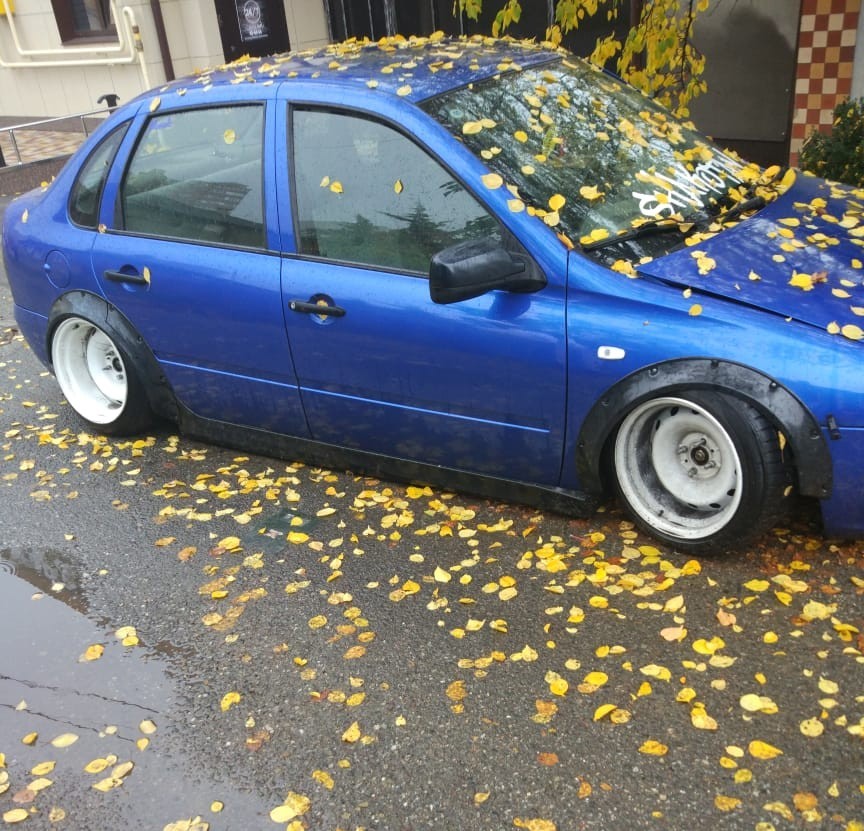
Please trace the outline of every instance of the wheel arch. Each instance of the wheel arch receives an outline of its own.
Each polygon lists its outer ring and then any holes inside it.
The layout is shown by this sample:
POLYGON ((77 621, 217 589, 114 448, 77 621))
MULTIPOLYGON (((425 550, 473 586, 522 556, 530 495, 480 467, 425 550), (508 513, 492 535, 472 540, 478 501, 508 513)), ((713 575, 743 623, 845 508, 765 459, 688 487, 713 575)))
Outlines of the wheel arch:
POLYGON ((765 416, 784 434, 796 468, 799 493, 824 499, 831 495, 833 483, 833 468, 827 443, 817 420, 797 396, 770 377, 748 366, 718 359, 687 358, 646 366, 619 381, 605 392, 592 407, 582 424, 576 444, 576 467, 582 489, 598 495, 604 492, 603 469, 604 452, 610 438, 627 413, 635 406, 655 396, 680 394, 683 390, 714 390, 749 403, 765 416))
POLYGON ((74 316, 86 319, 102 328, 129 356, 138 372, 153 413, 161 417, 174 421, 178 420, 178 409, 173 390, 155 356, 147 344, 128 319, 115 307, 99 296, 89 292, 73 291, 58 298, 49 311, 45 347, 50 362, 51 346, 56 328, 66 318, 74 316))

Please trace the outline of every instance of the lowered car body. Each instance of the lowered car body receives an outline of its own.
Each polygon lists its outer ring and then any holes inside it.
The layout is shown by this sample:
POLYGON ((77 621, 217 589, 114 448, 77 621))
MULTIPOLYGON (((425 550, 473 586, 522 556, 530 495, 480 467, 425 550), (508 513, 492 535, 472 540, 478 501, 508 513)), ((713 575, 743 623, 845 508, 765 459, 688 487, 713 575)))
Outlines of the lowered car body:
POLYGON ((631 90, 564 54, 531 43, 435 38, 340 45, 316 52, 245 61, 167 85, 119 108, 46 188, 21 197, 6 211, 2 243, 19 325, 37 356, 54 371, 67 400, 95 430, 135 433, 159 416, 177 420, 185 431, 223 442, 521 499, 534 497, 584 511, 613 489, 643 529, 685 550, 725 550, 781 518, 789 491, 820 499, 826 531, 859 535, 864 528, 864 378, 858 321, 864 310, 861 192, 791 172, 762 172, 726 155, 631 90))

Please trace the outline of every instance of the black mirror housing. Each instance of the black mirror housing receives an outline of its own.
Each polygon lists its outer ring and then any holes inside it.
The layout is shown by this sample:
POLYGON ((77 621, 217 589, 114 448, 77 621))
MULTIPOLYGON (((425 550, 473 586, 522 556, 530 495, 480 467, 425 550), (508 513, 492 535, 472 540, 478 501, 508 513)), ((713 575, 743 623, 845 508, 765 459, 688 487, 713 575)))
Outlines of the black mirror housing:
POLYGON ((435 254, 431 260, 429 282, 431 299, 437 304, 447 304, 469 299, 497 289, 518 292, 534 292, 546 286, 546 279, 527 256, 510 252, 495 238, 485 237, 453 245, 435 254))

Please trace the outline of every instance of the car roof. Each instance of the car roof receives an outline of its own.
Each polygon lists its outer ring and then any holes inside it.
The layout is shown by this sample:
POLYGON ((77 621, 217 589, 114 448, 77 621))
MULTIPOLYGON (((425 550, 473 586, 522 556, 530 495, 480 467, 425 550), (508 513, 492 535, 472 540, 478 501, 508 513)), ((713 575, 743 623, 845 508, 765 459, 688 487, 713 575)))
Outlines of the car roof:
POLYGON ((203 71, 161 87, 158 92, 167 92, 194 85, 219 86, 242 83, 273 83, 281 80, 298 79, 350 87, 362 83, 416 102, 488 77, 557 59, 563 54, 549 45, 527 40, 501 39, 480 36, 464 37, 448 37, 439 32, 427 37, 390 37, 375 41, 353 39, 318 49, 284 53, 260 58, 243 57, 229 64, 203 71))

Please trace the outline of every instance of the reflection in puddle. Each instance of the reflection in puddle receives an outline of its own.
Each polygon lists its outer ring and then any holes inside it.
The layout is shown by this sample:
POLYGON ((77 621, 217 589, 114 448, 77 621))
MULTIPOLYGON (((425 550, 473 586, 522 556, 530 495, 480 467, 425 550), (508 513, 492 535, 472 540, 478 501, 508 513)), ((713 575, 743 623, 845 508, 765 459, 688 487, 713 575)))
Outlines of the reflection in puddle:
POLYGON ((266 811, 255 796, 233 790, 230 784, 211 781, 207 764, 190 760, 179 726, 187 723, 182 687, 169 676, 169 663, 142 645, 124 646, 116 630, 96 624, 78 610, 85 608, 73 569, 49 552, 39 562, 47 574, 23 564, 16 551, 14 566, 6 552, 0 552, 0 739, 0 758, 5 757, 5 768, 0 765, 0 814, 22 809, 43 828, 61 815, 69 828, 161 828, 180 819, 203 817, 212 829, 267 827, 266 811), (210 806, 217 799, 225 804, 224 812, 212 813, 210 806), (68 582, 71 587, 52 593, 50 586, 68 582), (49 780, 35 790, 28 787, 36 780, 49 780))

